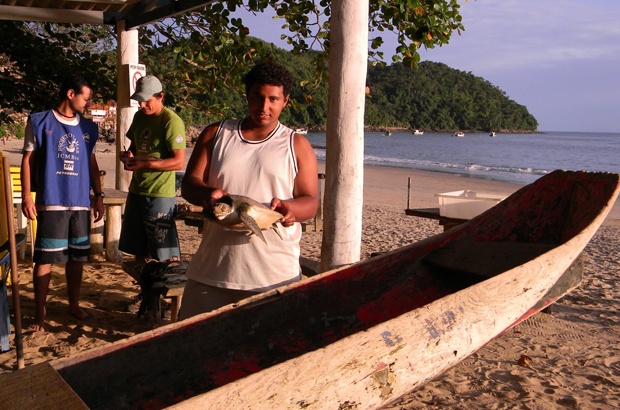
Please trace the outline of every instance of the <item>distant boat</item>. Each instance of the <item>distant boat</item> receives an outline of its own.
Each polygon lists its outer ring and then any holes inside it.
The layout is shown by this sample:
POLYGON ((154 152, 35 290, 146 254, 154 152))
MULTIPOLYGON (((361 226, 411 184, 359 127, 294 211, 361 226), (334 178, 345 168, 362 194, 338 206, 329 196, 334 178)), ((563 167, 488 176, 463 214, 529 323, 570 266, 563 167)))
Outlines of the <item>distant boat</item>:
POLYGON ((416 128, 413 132, 414 135, 423 135, 424 133, 424 132, 417 129, 416 128))
POLYGON ((392 132, 388 130, 389 131, 385 131, 384 134, 386 136, 391 136, 392 134, 392 132))
POLYGON ((465 135, 464 133, 459 131, 460 132, 456 132, 452 135, 455 137, 464 137, 465 135))
POLYGON ((496 132, 492 132, 488 135, 491 137, 495 137, 496 136, 496 132))
POLYGON ((297 128, 293 131, 295 131, 295 133, 303 135, 307 135, 308 131, 308 129, 306 128, 297 128))

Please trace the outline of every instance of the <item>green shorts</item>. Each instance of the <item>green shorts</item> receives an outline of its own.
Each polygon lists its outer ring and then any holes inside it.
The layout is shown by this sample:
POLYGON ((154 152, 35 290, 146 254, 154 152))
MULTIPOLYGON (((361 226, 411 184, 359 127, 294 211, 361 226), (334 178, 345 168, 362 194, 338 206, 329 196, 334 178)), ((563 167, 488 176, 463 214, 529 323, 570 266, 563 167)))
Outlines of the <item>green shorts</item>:
POLYGON ((163 262, 174 257, 180 258, 180 253, 178 236, 174 219, 174 213, 176 198, 147 197, 129 193, 127 198, 119 243, 119 249, 123 252, 139 257, 152 258, 163 262))
POLYGON ((33 262, 40 264, 46 264, 63 263, 70 260, 75 261, 87 262, 90 254, 90 243, 89 239, 90 227, 90 211, 84 210, 78 211, 37 211, 37 231, 33 258, 33 262))

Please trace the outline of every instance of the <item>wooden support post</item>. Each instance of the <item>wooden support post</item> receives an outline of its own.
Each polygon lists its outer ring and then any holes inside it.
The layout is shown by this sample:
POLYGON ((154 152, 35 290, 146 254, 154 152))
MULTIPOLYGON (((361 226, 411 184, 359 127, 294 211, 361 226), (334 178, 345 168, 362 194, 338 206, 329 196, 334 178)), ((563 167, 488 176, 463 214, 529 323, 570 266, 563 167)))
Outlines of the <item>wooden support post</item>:
POLYGON ((405 209, 410 209, 410 202, 411 184, 411 177, 408 177, 408 183, 407 200, 407 208, 405 209))
POLYGON ((323 235, 330 240, 323 240, 321 250, 321 270, 326 271, 330 269, 359 261, 361 253, 363 193, 364 127, 364 115, 368 52, 368 34, 369 0, 331 0, 330 33, 329 78, 333 80, 329 82, 326 136, 326 152, 325 171, 330 180, 326 180, 323 235))
POLYGON ((103 253, 104 245, 103 247, 104 239, 104 220, 102 219, 96 223, 94 220, 94 215, 91 209, 91 215, 90 238, 90 255, 98 255, 103 253))
POLYGON ((122 254, 119 250, 119 241, 122 223, 122 207, 120 204, 106 205, 106 259, 109 261, 118 263, 122 262, 122 254))
POLYGON ((323 201, 322 194, 324 181, 325 179, 325 174, 319 172, 318 177, 318 198, 319 204, 316 215, 314 220, 315 224, 314 229, 316 231, 321 231, 323 227, 322 215, 323 201))
MULTIPOLYGON (((104 223, 105 223, 103 218, 97 222, 94 221, 94 216, 92 210, 91 211, 90 240, 90 255, 99 255, 103 253, 104 247, 104 223)), ((101 188, 104 189, 104 176, 106 175, 106 171, 100 169, 100 174, 101 188)))

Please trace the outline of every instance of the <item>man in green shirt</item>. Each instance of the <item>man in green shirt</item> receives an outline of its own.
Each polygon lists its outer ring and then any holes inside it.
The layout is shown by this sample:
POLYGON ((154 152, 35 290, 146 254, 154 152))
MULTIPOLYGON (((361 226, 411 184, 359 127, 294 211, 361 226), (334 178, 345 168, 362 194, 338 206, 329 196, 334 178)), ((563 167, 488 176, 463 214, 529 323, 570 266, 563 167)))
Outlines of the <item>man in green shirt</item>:
POLYGON ((139 79, 136 86, 136 92, 130 97, 140 103, 140 109, 135 115, 126 136, 132 141, 129 149, 120 155, 125 169, 133 172, 126 204, 119 245, 121 251, 135 256, 138 263, 154 259, 162 262, 180 260, 180 250, 174 215, 176 196, 175 171, 183 169, 186 144, 184 123, 178 115, 163 105, 164 94, 161 82, 155 76, 146 76, 139 79))

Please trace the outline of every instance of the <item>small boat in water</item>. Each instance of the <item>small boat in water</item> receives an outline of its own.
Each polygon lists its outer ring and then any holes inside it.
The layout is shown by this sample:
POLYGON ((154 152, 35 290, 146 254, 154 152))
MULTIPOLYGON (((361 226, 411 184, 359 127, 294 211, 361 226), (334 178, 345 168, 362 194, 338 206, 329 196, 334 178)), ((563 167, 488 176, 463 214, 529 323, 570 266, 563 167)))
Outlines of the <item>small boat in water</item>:
POLYGON ((452 135, 455 137, 464 137, 465 135, 464 133, 459 131, 460 132, 456 132, 452 135))
POLYGON ((424 132, 417 129, 416 128, 413 132, 414 135, 423 135, 424 133, 424 132))
POLYGON ((491 137, 495 137, 496 136, 496 132, 490 132, 489 136, 491 137))
POLYGON ((388 130, 384 132, 384 135, 387 136, 391 136, 392 134, 392 132, 388 130))
MULTIPOLYGON (((477 217, 443 233, 399 249, 243 300, 238 303, 97 348, 35 366, 48 366, 65 387, 92 409, 158 408, 258 409, 341 408, 372 409, 384 407, 468 357, 500 334, 549 305, 578 285, 582 276, 580 255, 616 201, 620 187, 619 174, 558 170, 521 189, 477 217)), ((49 398, 34 387, 22 390, 49 405, 49 398)), ((1 375, 0 386, 8 384, 1 375)), ((40 381, 48 384, 51 375, 40 381)))
POLYGON ((308 131, 308 128, 297 128, 293 131, 295 131, 295 133, 303 135, 307 135, 308 131))

